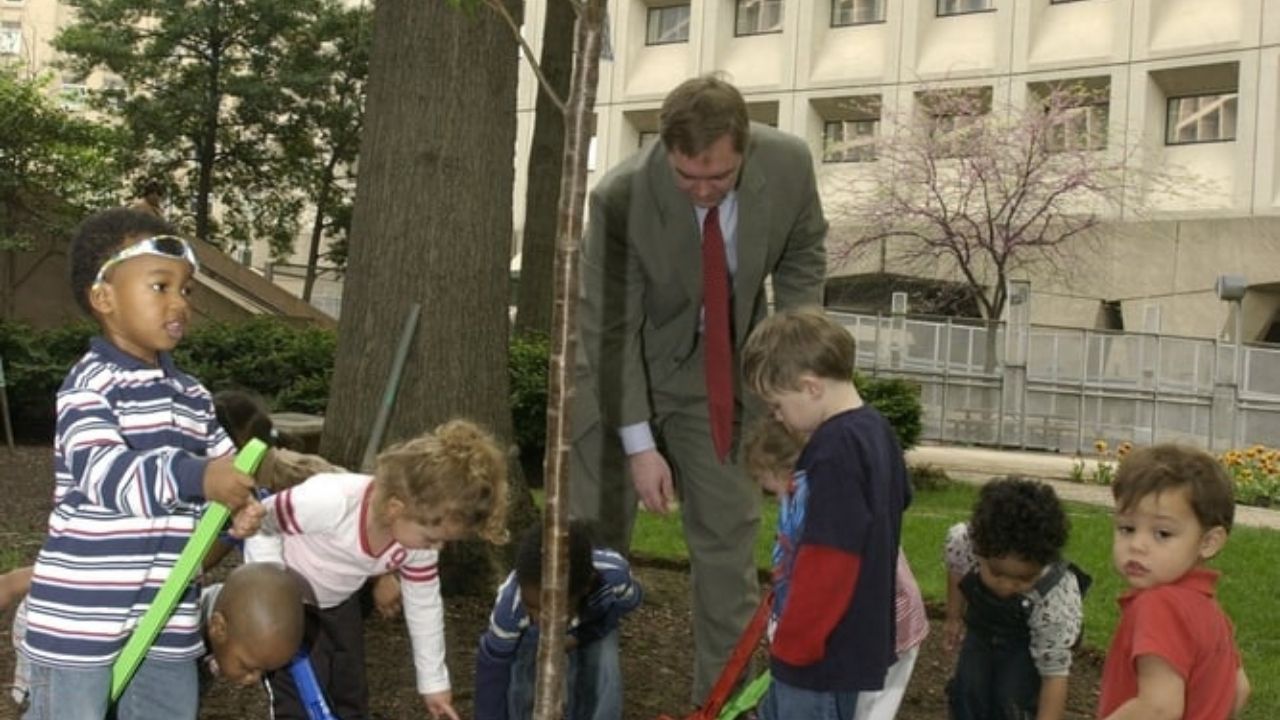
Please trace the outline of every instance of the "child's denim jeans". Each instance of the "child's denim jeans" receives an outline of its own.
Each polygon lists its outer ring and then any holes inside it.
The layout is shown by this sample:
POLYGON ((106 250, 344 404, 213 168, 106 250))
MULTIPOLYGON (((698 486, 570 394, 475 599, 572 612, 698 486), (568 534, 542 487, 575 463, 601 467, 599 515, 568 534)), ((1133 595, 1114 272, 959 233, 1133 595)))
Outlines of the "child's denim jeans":
MULTIPOLYGON (((54 667, 34 662, 30 665, 29 705, 23 720, 102 720, 108 712, 111 678, 111 666, 77 669, 54 667)), ((198 708, 197 666, 194 660, 168 662, 145 659, 115 707, 117 720, 195 720, 198 708)))
POLYGON ((788 685, 779 681, 775 676, 758 709, 760 720, 848 720, 854 717, 857 706, 858 692, 845 692, 815 691, 788 685))
MULTIPOLYGON (((616 720, 622 717, 622 681, 618 645, 618 633, 616 629, 600 639, 593 641, 570 652, 566 694, 566 719, 571 720, 616 720)), ((508 692, 508 720, 530 720, 533 711, 538 633, 528 631, 522 639, 511 672, 511 681, 508 692)))

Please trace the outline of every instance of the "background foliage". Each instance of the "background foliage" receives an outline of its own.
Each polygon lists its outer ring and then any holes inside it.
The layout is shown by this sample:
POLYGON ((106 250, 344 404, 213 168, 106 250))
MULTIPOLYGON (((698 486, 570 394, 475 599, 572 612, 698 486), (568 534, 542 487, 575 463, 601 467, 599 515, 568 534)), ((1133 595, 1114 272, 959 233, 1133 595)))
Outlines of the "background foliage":
POLYGON ((65 235, 90 208, 108 205, 121 189, 121 178, 126 162, 125 137, 119 130, 73 116, 49 98, 43 81, 20 78, 12 67, 0 66, 0 160, 0 249, 23 249, 40 239, 65 235))
MULTIPOLYGON (((179 367, 202 381, 211 391, 244 386, 261 394, 274 410, 324 414, 328 397, 336 339, 334 332, 263 317, 236 324, 207 323, 194 327, 174 354, 179 367)), ((16 427, 29 438, 47 438, 52 429, 56 392, 68 370, 83 355, 96 328, 88 322, 41 331, 20 323, 0 322, 0 356, 4 361, 10 404, 16 427)), ((539 478, 545 446, 549 341, 544 334, 523 334, 511 338, 509 352, 510 404, 515 436, 528 477, 539 478)), ((906 380, 858 376, 854 379, 865 400, 883 413, 893 426, 904 449, 915 445, 921 433, 921 409, 918 387, 906 380)))

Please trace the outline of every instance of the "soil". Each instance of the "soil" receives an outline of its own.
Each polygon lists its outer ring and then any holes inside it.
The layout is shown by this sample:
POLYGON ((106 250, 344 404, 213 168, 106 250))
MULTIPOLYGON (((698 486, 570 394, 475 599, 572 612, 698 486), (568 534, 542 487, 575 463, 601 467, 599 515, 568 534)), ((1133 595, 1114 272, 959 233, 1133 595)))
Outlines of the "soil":
MULTIPOLYGON (((621 646, 625 688, 625 720, 653 720, 664 713, 676 716, 690 712, 691 639, 687 568, 635 558, 635 570, 645 589, 645 603, 624 623, 621 646)), ((49 508, 52 477, 51 452, 49 446, 20 446, 12 455, 0 448, 0 486, 6 499, 0 510, 0 546, 11 550, 22 563, 32 561, 42 541, 49 508)), ((403 619, 385 620, 374 616, 365 623, 372 712, 387 720, 427 716, 414 690, 413 669, 403 619)), ((485 628, 492 596, 446 598, 447 639, 456 706, 463 718, 469 718, 472 705, 471 679, 476 640, 485 628)), ((923 646, 899 716, 902 720, 941 720, 947 718, 944 690, 952 662, 941 647, 940 607, 930 607, 932 631, 923 646)), ((242 690, 218 682, 202 700, 201 720, 236 720, 267 717, 264 693, 256 688, 242 690)), ((1077 656, 1070 682, 1067 718, 1093 718, 1102 659, 1098 651, 1086 647, 1077 656)), ((9 634, 11 612, 0 613, 0 678, 11 678, 13 659, 9 634)), ((18 717, 6 691, 0 701, 0 719, 18 717)))

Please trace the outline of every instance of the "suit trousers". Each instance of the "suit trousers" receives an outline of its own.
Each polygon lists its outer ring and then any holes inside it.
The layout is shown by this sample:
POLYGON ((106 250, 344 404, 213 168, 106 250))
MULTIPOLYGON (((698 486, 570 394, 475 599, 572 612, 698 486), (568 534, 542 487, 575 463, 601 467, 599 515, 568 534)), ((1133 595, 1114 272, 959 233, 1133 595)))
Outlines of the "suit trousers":
MULTIPOLYGON (((680 507, 684 536, 690 552, 695 660, 693 678, 693 702, 701 705, 754 612, 760 594, 753 553, 760 522, 761 491, 742 466, 737 446, 723 465, 717 460, 710 433, 705 397, 690 396, 682 401, 655 394, 653 429, 658 448, 671 467, 680 507)), ((572 517, 595 522, 600 543, 624 553, 628 552, 638 499, 627 471, 626 459, 615 429, 597 423, 577 435, 572 453, 570 510, 572 517)))

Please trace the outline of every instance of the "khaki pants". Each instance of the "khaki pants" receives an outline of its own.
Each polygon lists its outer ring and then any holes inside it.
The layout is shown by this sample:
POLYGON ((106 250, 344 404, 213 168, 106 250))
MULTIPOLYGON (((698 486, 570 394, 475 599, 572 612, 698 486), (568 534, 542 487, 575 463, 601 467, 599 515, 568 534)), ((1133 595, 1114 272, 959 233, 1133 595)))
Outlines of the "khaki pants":
MULTIPOLYGON (((683 530, 690 554, 695 657, 693 679, 693 703, 702 704, 758 604, 759 590, 753 554, 760 518, 760 490, 745 472, 735 451, 723 466, 714 456, 704 399, 661 411, 653 424, 659 450, 670 464, 679 500, 683 530)), ((594 521, 601 543, 624 553, 628 552, 638 499, 626 470, 626 460, 617 433, 596 423, 576 435, 571 460, 570 512, 574 518, 594 521)))

